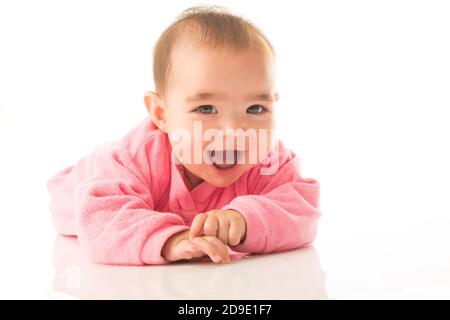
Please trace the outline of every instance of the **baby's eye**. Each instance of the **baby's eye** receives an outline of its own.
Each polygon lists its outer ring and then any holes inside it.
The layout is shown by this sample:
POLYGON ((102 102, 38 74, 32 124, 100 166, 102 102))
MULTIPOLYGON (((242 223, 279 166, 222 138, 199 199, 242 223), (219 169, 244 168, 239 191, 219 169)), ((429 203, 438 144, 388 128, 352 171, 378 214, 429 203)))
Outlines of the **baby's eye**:
POLYGON ((210 114, 217 113, 217 110, 213 107, 215 106, 209 105, 203 105, 198 107, 193 111, 199 112, 203 114, 210 114))
POLYGON ((261 113, 266 110, 265 109, 263 106, 259 105, 253 105, 247 108, 247 113, 252 114, 257 114, 261 113))

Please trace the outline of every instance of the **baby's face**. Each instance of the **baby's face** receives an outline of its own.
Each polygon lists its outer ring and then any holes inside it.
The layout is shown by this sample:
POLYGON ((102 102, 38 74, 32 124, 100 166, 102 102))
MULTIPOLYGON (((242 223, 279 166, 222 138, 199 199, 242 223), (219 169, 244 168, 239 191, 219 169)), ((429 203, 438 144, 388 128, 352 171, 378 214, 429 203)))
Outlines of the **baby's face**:
POLYGON ((232 183, 248 170, 264 159, 272 147, 271 135, 274 128, 274 103, 278 98, 278 94, 274 92, 275 62, 269 49, 247 49, 234 52, 226 47, 214 50, 200 47, 185 42, 183 47, 176 49, 172 57, 172 69, 165 102, 164 114, 165 130, 169 135, 173 150, 186 169, 196 176, 215 186, 224 187, 232 183))

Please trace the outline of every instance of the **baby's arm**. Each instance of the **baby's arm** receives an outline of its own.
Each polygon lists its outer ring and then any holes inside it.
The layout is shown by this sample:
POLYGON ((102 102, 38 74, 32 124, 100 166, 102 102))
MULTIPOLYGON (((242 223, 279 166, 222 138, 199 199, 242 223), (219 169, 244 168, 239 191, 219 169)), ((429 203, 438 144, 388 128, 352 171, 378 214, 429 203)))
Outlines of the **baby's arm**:
POLYGON ((318 220, 321 214, 318 208, 319 194, 319 185, 316 180, 301 178, 298 171, 297 158, 294 153, 280 145, 280 167, 275 175, 260 176, 255 170, 250 174, 246 184, 255 186, 250 194, 236 197, 227 205, 222 208, 223 210, 232 209, 238 211, 244 216, 247 226, 245 241, 232 249, 237 251, 255 253, 267 253, 277 251, 282 251, 309 245, 316 237, 318 220))
MULTIPOLYGON (((177 233, 189 229, 180 216, 174 213, 154 211, 154 206, 149 179, 144 176, 137 165, 136 157, 131 157, 129 151, 118 146, 110 145, 103 145, 90 158, 90 178, 77 186, 74 192, 74 203, 76 231, 82 251, 86 253, 89 259, 94 262, 108 264, 134 265, 153 264, 164 264, 169 262, 161 254, 162 247, 168 238, 177 233)), ((140 167, 146 165, 143 159, 140 167)), ((159 170, 162 168, 150 168, 150 170, 159 170)))

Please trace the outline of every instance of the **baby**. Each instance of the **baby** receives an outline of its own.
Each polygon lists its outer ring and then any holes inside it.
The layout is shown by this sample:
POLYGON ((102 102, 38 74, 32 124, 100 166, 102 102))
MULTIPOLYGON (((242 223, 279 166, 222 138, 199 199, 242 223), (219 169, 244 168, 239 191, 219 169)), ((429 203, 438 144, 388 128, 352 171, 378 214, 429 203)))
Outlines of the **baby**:
POLYGON ((276 102, 280 96, 274 91, 275 56, 273 47, 259 29, 249 22, 219 7, 195 7, 185 11, 161 35, 154 48, 153 67, 155 91, 145 93, 144 99, 149 115, 121 139, 101 145, 90 154, 53 176, 47 184, 51 199, 50 209, 57 233, 77 236, 82 252, 94 263, 127 265, 164 264, 176 261, 207 258, 216 263, 230 263, 230 257, 256 253, 267 253, 309 246, 317 235, 317 223, 321 214, 318 208, 319 186, 317 180, 302 178, 299 173, 296 155, 274 137, 276 102))

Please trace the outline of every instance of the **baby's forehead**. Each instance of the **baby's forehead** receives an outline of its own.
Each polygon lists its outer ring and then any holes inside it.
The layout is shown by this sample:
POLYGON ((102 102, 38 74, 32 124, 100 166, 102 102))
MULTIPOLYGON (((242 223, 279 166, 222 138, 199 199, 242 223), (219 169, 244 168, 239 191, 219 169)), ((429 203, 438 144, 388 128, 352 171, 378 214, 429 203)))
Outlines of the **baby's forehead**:
POLYGON ((172 55, 176 54, 183 55, 196 50, 200 50, 212 53, 223 51, 231 52, 237 54, 249 50, 270 56, 275 58, 274 53, 270 47, 263 38, 256 34, 252 35, 249 40, 244 44, 239 44, 234 41, 225 39, 218 40, 210 39, 203 37, 196 32, 190 32, 187 28, 184 32, 180 33, 176 40, 172 49, 172 55))
POLYGON ((247 86, 268 88, 272 82, 274 70, 272 60, 273 56, 268 47, 265 47, 261 44, 249 47, 237 48, 224 44, 213 46, 207 43, 202 43, 200 39, 188 35, 178 42, 172 53, 168 77, 168 90, 176 88, 174 92, 183 93, 195 91, 196 92, 205 87, 212 88, 223 87, 233 82, 238 83, 232 78, 239 78, 237 81, 245 82, 239 87, 244 91, 248 91, 243 87, 247 86))
POLYGON ((189 43, 185 43, 174 50, 173 54, 171 57, 170 77, 175 77, 182 75, 186 78, 192 79, 204 75, 215 78, 219 77, 225 74, 232 75, 232 71, 235 76, 245 71, 247 73, 258 73, 261 78, 270 73, 274 66, 274 59, 270 52, 261 48, 234 48, 226 46, 214 47, 212 48, 206 45, 198 45, 194 42, 189 43))

